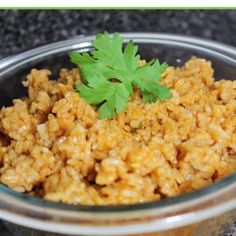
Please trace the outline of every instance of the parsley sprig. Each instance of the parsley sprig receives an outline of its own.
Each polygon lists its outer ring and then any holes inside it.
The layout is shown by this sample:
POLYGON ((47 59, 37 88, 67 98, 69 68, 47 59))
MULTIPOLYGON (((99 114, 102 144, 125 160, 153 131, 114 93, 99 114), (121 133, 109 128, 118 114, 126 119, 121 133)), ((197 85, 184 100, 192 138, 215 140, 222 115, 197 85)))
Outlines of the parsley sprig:
POLYGON ((95 50, 89 53, 85 53, 81 54, 75 51, 70 53, 70 60, 79 67, 84 81, 76 87, 76 91, 80 93, 81 97, 87 100, 90 104, 98 106, 99 118, 111 118, 116 114, 124 111, 127 105, 129 97, 133 97, 133 92, 134 88, 139 88, 141 92, 144 101, 148 103, 152 103, 158 100, 162 101, 172 97, 170 91, 170 87, 165 87, 158 82, 161 78, 161 74, 165 71, 168 65, 166 63, 160 64, 159 59, 154 59, 147 63, 143 66, 139 66, 140 56, 137 54, 138 46, 134 45, 133 41, 129 41, 123 51, 123 38, 118 33, 114 33, 112 39, 106 31, 104 34, 97 34, 96 38, 92 43, 95 50))

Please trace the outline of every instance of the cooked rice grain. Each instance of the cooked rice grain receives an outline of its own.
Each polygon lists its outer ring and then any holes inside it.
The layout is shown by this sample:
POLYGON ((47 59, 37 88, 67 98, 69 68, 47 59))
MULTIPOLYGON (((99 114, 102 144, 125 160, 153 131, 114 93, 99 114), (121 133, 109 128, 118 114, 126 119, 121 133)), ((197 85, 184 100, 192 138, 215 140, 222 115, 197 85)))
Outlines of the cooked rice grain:
POLYGON ((73 204, 126 204, 151 201, 174 196, 206 186, 236 171, 236 81, 224 80, 214 81, 211 63, 203 59, 193 58, 180 68, 169 67, 163 76, 162 83, 172 87, 173 98, 164 102, 157 102, 153 104, 144 103, 138 90, 135 91, 135 99, 129 102, 125 112, 119 114, 112 119, 99 120, 95 107, 91 106, 74 91, 75 85, 80 83, 80 75, 78 69, 62 69, 58 81, 49 80, 51 72, 47 70, 39 70, 33 69, 24 84, 28 89, 29 97, 25 99, 15 99, 11 107, 2 108, 0 112, 0 179, 2 183, 17 191, 23 192, 40 193, 45 199, 73 204))

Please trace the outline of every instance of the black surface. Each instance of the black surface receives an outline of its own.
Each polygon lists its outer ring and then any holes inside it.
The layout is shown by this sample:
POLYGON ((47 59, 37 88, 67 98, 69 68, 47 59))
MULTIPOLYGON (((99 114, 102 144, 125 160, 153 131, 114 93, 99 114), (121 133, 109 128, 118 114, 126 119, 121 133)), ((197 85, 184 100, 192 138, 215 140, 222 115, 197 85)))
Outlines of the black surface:
POLYGON ((0 236, 13 236, 13 234, 9 232, 7 228, 0 222, 0 236))
MULTIPOLYGON (((18 53, 27 49, 75 36, 81 34, 87 35, 105 31, 113 32, 116 31, 121 32, 138 31, 165 32, 192 35, 215 40, 236 46, 236 11, 232 10, 227 10, 182 11, 176 10, 172 11, 156 10, 131 10, 127 11, 113 10, 98 10, 94 11, 80 10, 70 10, 28 11, 5 10, 0 12, 0 58, 10 55, 18 53)), ((0 224, 0 236, 12 236, 1 223, 0 224)))
POLYGON ((20 11, 6 10, 0 12, 0 58, 34 47, 63 39, 69 38, 79 34, 92 34, 106 30, 110 32, 119 31, 138 31, 167 32, 198 36, 224 42, 236 46, 236 10, 207 10, 197 11, 193 10, 189 11, 172 10, 131 10, 127 11, 121 10, 68 10, 29 11, 23 10, 20 11))

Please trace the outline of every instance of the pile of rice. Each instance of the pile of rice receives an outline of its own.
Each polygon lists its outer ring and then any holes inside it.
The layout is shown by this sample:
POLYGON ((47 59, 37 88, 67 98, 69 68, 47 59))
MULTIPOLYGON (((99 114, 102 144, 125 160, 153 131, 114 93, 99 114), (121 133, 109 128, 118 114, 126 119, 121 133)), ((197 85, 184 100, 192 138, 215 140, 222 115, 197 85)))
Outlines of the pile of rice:
POLYGON ((96 108, 90 105, 74 91, 76 84, 80 83, 79 69, 62 69, 58 81, 48 80, 51 74, 50 70, 39 70, 33 69, 24 84, 28 89, 28 98, 13 100, 13 106, 1 109, 0 114, 0 182, 17 191, 29 193, 50 200, 73 204, 87 204, 91 205, 106 204, 125 204, 146 202, 174 196, 198 189, 208 185, 235 171, 236 165, 236 81, 224 80, 214 81, 213 70, 209 61, 197 58, 193 58, 180 68, 169 67, 163 76, 162 83, 172 87, 172 98, 163 102, 157 102, 153 104, 144 103, 138 90, 135 93, 135 99, 129 102, 125 112, 119 114, 112 119, 99 119, 96 108))

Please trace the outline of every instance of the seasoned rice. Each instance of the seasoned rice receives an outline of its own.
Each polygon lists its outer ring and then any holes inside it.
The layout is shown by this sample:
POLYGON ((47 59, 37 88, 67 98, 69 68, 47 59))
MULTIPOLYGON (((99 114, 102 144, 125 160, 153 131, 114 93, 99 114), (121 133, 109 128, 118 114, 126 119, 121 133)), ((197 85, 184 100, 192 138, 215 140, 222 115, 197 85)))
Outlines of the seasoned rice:
POLYGON ((181 68, 169 67, 163 76, 162 83, 172 87, 172 98, 163 102, 158 101, 152 104, 144 103, 137 89, 134 100, 129 102, 125 112, 121 113, 110 119, 99 119, 96 108, 90 105, 74 90, 76 84, 80 83, 79 69, 62 69, 58 81, 49 80, 51 74, 50 70, 32 70, 23 85, 28 88, 28 97, 23 99, 15 99, 11 107, 3 107, 0 112, 0 182, 17 191, 29 193, 50 200, 73 204, 87 204, 91 205, 106 204, 125 204, 146 202, 175 196, 204 187, 236 171, 236 81, 224 80, 214 81, 213 70, 209 61, 197 58, 192 58, 181 68))

